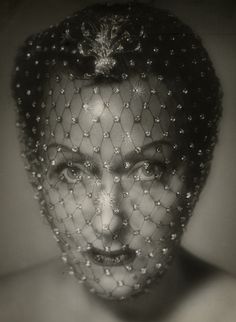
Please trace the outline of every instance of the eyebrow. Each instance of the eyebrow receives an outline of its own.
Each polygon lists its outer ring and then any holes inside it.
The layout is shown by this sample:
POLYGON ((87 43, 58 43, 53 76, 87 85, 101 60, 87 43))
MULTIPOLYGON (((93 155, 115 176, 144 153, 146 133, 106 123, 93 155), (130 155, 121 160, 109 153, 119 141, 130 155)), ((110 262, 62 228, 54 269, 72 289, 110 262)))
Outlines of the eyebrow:
POLYGON ((68 152, 73 153, 73 156, 75 156, 75 155, 81 159, 82 161, 86 161, 91 160, 91 157, 82 153, 80 150, 76 151, 72 151, 73 147, 69 147, 63 144, 54 143, 50 143, 52 144, 49 144, 47 148, 50 149, 54 148, 56 149, 60 148, 62 151, 63 152, 68 152))
POLYGON ((141 147, 141 151, 142 152, 138 153, 134 150, 129 152, 124 158, 126 160, 133 159, 131 158, 136 157, 140 158, 137 156, 144 154, 142 153, 152 148, 157 148, 165 145, 171 147, 172 145, 170 141, 164 140, 157 140, 159 141, 154 141, 147 144, 141 147))
MULTIPOLYGON (((164 145, 171 147, 172 147, 172 145, 170 141, 164 140, 157 140, 159 141, 154 141, 147 144, 141 147, 141 150, 138 154, 138 152, 134 150, 129 152, 124 156, 124 160, 129 160, 141 154, 141 155, 147 150, 151 148, 155 148, 160 147, 164 145)), ((68 152, 73 152, 74 155, 78 155, 82 160, 91 160, 91 156, 84 154, 79 150, 80 151, 75 152, 69 147, 62 144, 52 143, 48 145, 48 149, 53 148, 60 148, 65 151, 68 152)))

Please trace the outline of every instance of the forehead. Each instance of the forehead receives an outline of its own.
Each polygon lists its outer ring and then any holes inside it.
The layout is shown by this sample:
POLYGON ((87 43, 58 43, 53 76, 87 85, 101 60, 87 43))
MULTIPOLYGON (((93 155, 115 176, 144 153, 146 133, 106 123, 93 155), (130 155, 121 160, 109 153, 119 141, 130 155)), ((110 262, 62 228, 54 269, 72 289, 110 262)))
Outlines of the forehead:
POLYGON ((44 99, 45 107, 45 112, 42 118, 41 126, 45 134, 43 140, 47 144, 53 144, 64 145, 72 149, 78 149, 82 152, 89 155, 93 154, 96 149, 105 154, 113 154, 118 150, 124 154, 142 147, 155 141, 168 140, 174 143, 175 138, 170 132, 176 108, 176 102, 171 92, 163 82, 161 77, 150 75, 145 77, 139 75, 133 76, 121 82, 108 81, 100 82, 72 79, 67 74, 57 74, 52 75, 45 89, 44 99))

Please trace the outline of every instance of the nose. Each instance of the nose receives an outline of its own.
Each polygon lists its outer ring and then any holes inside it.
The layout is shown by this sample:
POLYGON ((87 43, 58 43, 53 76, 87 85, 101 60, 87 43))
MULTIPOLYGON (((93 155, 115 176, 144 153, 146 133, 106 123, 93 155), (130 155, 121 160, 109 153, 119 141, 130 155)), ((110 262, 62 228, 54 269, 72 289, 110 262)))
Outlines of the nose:
POLYGON ((95 199, 96 209, 96 214, 93 220, 93 227, 96 232, 104 236, 111 236, 115 234, 120 228, 122 224, 122 220, 119 208, 119 203, 121 192, 121 186, 118 177, 114 176, 108 173, 104 175, 101 181, 100 189, 97 192, 95 199))

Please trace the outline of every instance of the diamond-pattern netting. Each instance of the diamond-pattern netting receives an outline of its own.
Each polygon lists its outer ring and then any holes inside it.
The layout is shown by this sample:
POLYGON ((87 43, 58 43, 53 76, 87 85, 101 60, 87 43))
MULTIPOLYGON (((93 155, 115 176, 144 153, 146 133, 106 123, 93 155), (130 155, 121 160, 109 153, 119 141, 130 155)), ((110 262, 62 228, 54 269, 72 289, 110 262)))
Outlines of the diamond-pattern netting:
POLYGON ((68 18, 57 26, 30 38, 18 56, 15 76, 13 82, 14 93, 19 109, 19 125, 27 165, 40 202, 42 214, 48 219, 63 253, 63 259, 67 261, 76 277, 87 284, 90 290, 106 298, 123 299, 146 288, 154 278, 162 276, 172 259, 184 228, 206 177, 212 152, 215 142, 216 127, 219 116, 219 85, 210 61, 200 42, 188 27, 167 12, 137 4, 137 5, 96 6, 68 18), (158 32, 153 33, 153 24, 158 32))
POLYGON ((146 283, 146 276, 151 277, 163 269, 162 258, 170 256, 169 251, 175 243, 181 229, 181 213, 178 208, 187 195, 182 176, 183 170, 175 168, 172 160, 174 137, 167 133, 176 131, 171 118, 175 120, 174 100, 157 77, 133 77, 120 83, 106 83, 96 86, 92 82, 70 79, 69 75, 52 75, 45 91, 45 112, 40 121, 40 128, 45 130, 41 142, 47 173, 42 180, 42 187, 45 200, 50 209, 50 214, 54 229, 79 278, 86 279, 91 287, 94 283, 100 287, 109 280, 110 291, 115 293, 122 287, 133 289, 128 279, 138 273, 141 277, 141 281, 146 283), (99 277, 99 281, 94 281, 94 276, 99 277), (104 274, 110 278, 104 280, 104 274))

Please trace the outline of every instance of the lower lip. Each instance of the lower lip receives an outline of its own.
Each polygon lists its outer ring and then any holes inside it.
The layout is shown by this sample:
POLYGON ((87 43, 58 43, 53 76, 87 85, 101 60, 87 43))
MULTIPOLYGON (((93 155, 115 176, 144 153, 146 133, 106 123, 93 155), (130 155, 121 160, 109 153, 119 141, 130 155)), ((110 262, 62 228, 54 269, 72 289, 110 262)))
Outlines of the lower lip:
POLYGON ((89 256, 94 263, 98 265, 105 266, 118 266, 127 265, 134 260, 134 259, 136 255, 134 251, 132 250, 117 251, 111 252, 106 252, 94 249, 93 249, 89 251, 89 256))

